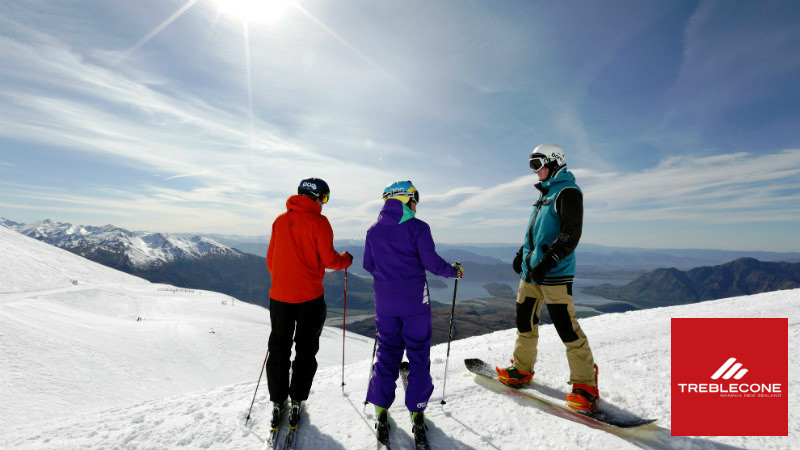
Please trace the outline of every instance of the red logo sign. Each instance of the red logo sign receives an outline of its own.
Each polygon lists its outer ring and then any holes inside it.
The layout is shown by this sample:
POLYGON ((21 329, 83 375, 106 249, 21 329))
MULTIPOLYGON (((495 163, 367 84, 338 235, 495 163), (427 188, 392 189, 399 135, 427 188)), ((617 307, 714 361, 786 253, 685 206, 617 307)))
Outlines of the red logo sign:
POLYGON ((671 323, 671 390, 672 436, 788 436, 788 318, 766 319, 672 318, 671 323))

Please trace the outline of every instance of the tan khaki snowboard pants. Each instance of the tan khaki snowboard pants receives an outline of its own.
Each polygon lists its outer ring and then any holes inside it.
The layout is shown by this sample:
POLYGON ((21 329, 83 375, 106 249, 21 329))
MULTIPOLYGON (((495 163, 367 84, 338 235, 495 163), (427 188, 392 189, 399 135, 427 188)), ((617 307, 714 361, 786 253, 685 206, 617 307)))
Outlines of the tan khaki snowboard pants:
POLYGON ((537 359, 538 329, 541 308, 543 303, 547 304, 549 314, 562 341, 565 345, 570 372, 570 382, 596 386, 593 356, 587 338, 579 326, 575 312, 570 285, 557 285, 553 286, 539 285, 521 280, 518 291, 516 310, 517 338, 514 351, 514 368, 528 372, 532 372, 537 359))

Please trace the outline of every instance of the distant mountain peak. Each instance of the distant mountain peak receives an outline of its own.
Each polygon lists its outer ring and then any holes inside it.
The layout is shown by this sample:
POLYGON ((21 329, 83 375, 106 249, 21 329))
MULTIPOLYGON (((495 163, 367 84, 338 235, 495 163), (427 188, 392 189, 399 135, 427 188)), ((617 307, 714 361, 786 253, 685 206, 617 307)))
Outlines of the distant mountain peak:
POLYGON ((209 237, 195 236, 188 237, 154 232, 134 232, 109 224, 97 227, 58 222, 50 219, 46 219, 30 224, 21 224, 4 220, 4 225, 23 234, 87 257, 91 255, 92 259, 105 261, 113 267, 129 265, 134 268, 144 268, 184 259, 197 259, 209 255, 223 255, 235 257, 239 256, 240 252, 224 245, 209 237))
POLYGON ((714 266, 704 266, 685 271, 672 268, 662 268, 646 273, 625 286, 615 286, 607 285, 585 288, 584 292, 616 300, 630 301, 640 305, 657 306, 691 303, 708 300, 767 292, 777 290, 800 288, 800 263, 776 262, 766 262, 750 257, 743 257, 726 263, 714 266))

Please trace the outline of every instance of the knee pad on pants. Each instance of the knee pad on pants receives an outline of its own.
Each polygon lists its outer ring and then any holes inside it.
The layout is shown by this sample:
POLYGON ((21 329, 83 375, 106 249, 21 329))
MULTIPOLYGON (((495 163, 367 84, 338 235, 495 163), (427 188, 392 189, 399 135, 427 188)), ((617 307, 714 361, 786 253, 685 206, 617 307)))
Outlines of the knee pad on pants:
POLYGON ((518 331, 523 333, 532 331, 532 324, 539 324, 539 319, 538 315, 535 315, 536 298, 529 297, 525 297, 523 303, 516 303, 516 324, 518 331))
POLYGON ((562 342, 566 343, 573 342, 579 339, 579 337, 572 327, 572 319, 569 313, 567 304, 547 304, 549 314, 562 342))

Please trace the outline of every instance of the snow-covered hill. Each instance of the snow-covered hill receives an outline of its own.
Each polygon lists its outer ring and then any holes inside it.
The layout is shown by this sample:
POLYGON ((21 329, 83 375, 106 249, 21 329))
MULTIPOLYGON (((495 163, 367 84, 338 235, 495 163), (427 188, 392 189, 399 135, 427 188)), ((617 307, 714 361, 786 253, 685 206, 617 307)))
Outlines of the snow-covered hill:
MULTIPOLYGON (((181 259, 196 259, 206 255, 224 255, 235 257, 240 253, 208 237, 175 235, 145 232, 133 232, 111 225, 96 227, 57 222, 48 219, 30 224, 20 224, 0 218, 0 223, 25 235, 74 252, 86 256, 90 254, 102 254, 101 259, 107 260, 111 254, 114 258, 125 259, 130 266, 136 268, 145 268, 181 259)), ((116 267, 120 264, 109 264, 116 267)))
MULTIPOLYGON (((229 298, 209 292, 177 292, 119 273, 0 227, 0 444, 0 448, 51 449, 116 448, 123 449, 172 448, 260 449, 267 431, 270 404, 264 382, 259 389, 250 423, 244 424, 264 354, 268 330, 266 310, 248 304, 221 304, 229 298)), ((689 305, 599 316, 581 320, 600 368, 600 387, 605 404, 658 420, 657 424, 637 433, 610 433, 553 416, 509 394, 486 389, 463 367, 463 358, 478 357, 497 364, 505 364, 514 346, 514 329, 452 342, 446 390, 443 394, 446 345, 433 347, 431 371, 437 388, 426 413, 430 421, 429 435, 433 449, 613 449, 654 448, 685 449, 792 449, 800 429, 797 411, 800 355, 789 352, 789 437, 670 437, 670 317, 789 317, 789 349, 797 349, 800 332, 800 290, 788 290, 689 305)), ((346 385, 341 388, 341 330, 325 330, 322 338, 319 369, 310 398, 303 413, 298 449, 374 449, 373 409, 364 405, 373 341, 354 335, 347 335, 346 385)), ((563 399, 568 371, 563 345, 552 326, 542 326, 535 389, 541 394, 563 399)), ((402 388, 398 387, 398 400, 390 410, 395 448, 411 448, 410 422, 402 404, 402 388)))
MULTIPOLYGON (((265 355, 269 328, 268 310, 213 292, 183 289, 157 284, 117 271, 0 226, 0 406, 0 435, 5 436, 8 428, 34 421, 56 417, 77 417, 90 411, 115 407, 256 379, 265 355)), ((320 356, 321 365, 341 364, 341 330, 325 329, 322 340, 337 352, 320 356)), ((352 347, 370 352, 373 344, 357 334, 350 339, 352 347)), ((353 361, 361 358, 355 351, 348 360, 353 361)), ((8 448, 2 437, 0 448, 8 448)))

